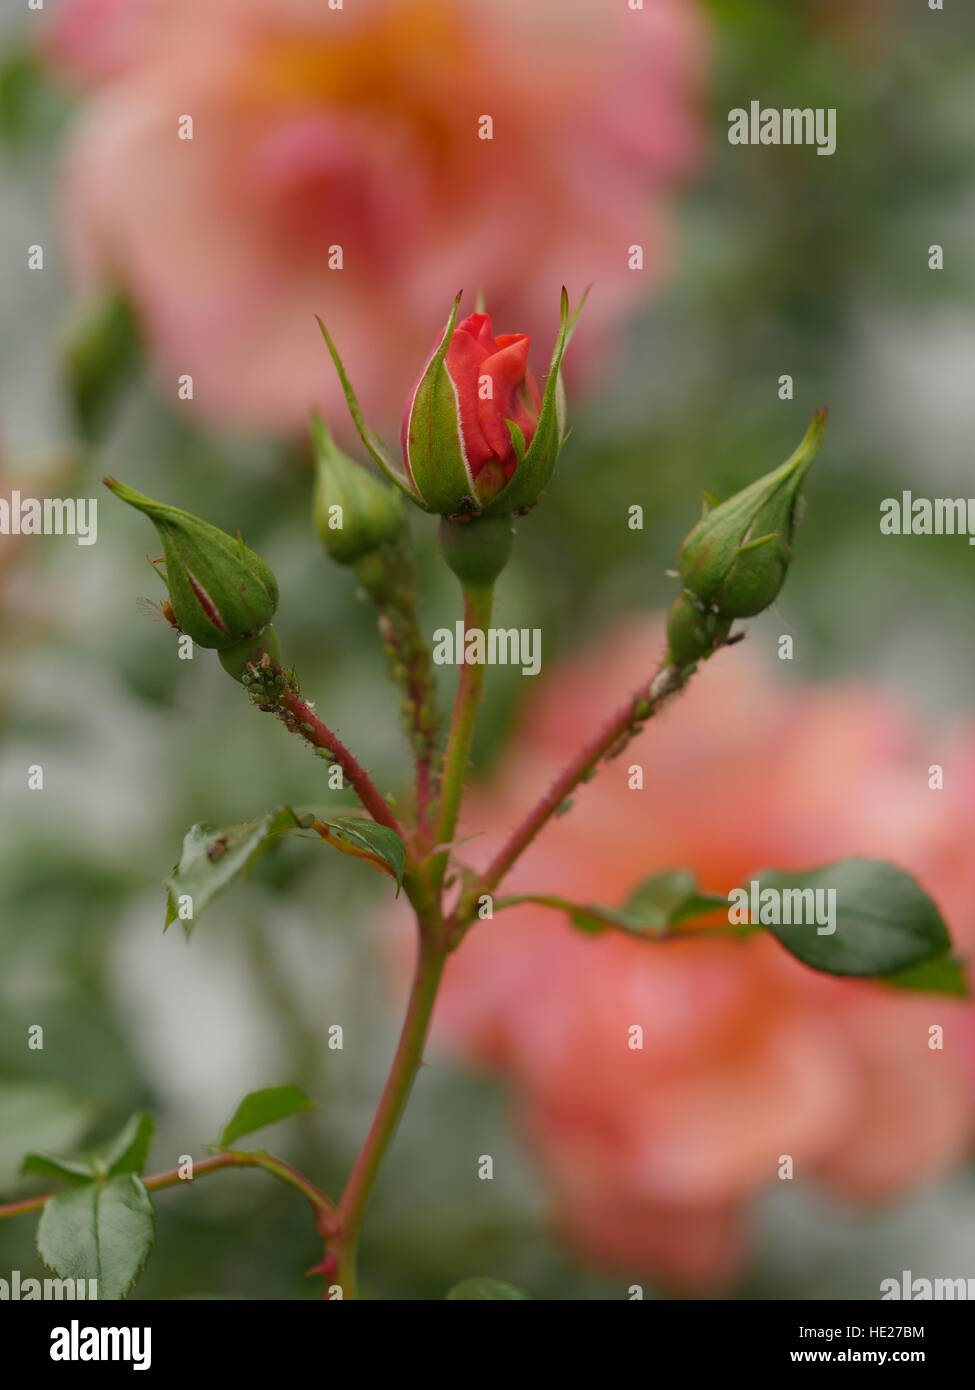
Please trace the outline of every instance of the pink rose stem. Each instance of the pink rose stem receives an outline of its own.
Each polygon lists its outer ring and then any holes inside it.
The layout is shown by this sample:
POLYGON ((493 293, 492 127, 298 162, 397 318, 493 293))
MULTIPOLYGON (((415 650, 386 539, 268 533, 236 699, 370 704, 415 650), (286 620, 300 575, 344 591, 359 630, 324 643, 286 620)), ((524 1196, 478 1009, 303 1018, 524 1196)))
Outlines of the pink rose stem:
MULTIPOLYGON (((420 1065, 439 986, 449 949, 440 898, 450 850, 442 850, 431 859, 426 876, 416 875, 405 886, 417 916, 419 945, 408 1007, 391 1068, 369 1132, 350 1175, 338 1207, 339 1237, 325 1243, 338 1261, 338 1279, 345 1298, 356 1297, 355 1259, 359 1228, 380 1164, 393 1138, 420 1065)), ((448 845, 456 829, 485 674, 483 662, 461 667, 444 764, 439 812, 435 836, 437 845, 448 845)), ((493 585, 479 586, 463 585, 465 637, 472 628, 487 629, 493 602, 493 585)))
POLYGON ((345 1299, 356 1297, 356 1249, 362 1218, 380 1166, 394 1136, 418 1071, 447 954, 442 931, 430 931, 429 926, 443 926, 438 907, 425 923, 417 912, 421 933, 417 961, 406 1015, 389 1073, 369 1131, 353 1167, 338 1206, 339 1236, 326 1242, 328 1250, 336 1255, 338 1265, 337 1278, 345 1299))
POLYGON ((280 697, 280 706, 283 720, 288 728, 297 733, 315 747, 327 751, 341 767, 364 807, 375 821, 394 831, 405 843, 406 833, 394 816, 390 808, 366 771, 351 752, 317 716, 312 708, 293 691, 288 690, 280 697))
MULTIPOLYGON (((465 661, 461 669, 445 756, 439 816, 435 838, 437 845, 448 846, 455 832, 464 788, 479 705, 483 692, 486 670, 483 662, 468 665, 465 661)), ((460 655, 464 659, 467 635, 472 629, 488 630, 493 603, 493 584, 479 585, 463 584, 464 612, 464 650, 460 655)), ((444 850, 436 858, 433 874, 434 881, 438 886, 442 884, 450 850, 444 850)))

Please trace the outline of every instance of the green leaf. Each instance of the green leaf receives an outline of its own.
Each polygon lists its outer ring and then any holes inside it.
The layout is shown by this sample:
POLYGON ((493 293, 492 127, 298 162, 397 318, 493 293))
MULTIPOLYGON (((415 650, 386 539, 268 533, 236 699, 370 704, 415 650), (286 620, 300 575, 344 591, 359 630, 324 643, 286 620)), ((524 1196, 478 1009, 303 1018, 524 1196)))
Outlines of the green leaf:
POLYGON ((347 816, 338 818, 318 817, 319 821, 349 844, 379 857, 390 869, 395 877, 398 893, 402 886, 406 862, 405 846, 401 838, 389 828, 362 817, 347 816))
POLYGON ((752 876, 765 889, 823 892, 823 904, 829 904, 825 894, 835 893, 835 930, 821 935, 816 923, 771 925, 767 927, 787 950, 810 967, 835 975, 862 977, 888 975, 945 956, 951 947, 949 935, 937 907, 908 873, 884 861, 853 858, 804 872, 787 874, 767 870, 752 876))
POLYGON ((248 868, 275 837, 290 830, 308 828, 313 817, 300 817, 288 806, 282 805, 255 822, 223 826, 201 823, 194 825, 185 837, 179 862, 166 882, 167 898, 166 928, 179 916, 179 899, 187 896, 191 903, 191 917, 181 919, 188 936, 204 907, 241 872, 248 868))
POLYGON ((21 1174, 36 1175, 69 1182, 75 1185, 128 1172, 141 1172, 146 1160, 154 1129, 154 1121, 148 1113, 140 1112, 132 1116, 117 1136, 99 1150, 74 1156, 63 1156, 46 1152, 33 1152, 27 1155, 21 1167, 21 1174))
MULTIPOLYGON (((726 896, 706 894, 697 889, 694 878, 687 870, 665 872, 641 882, 621 909, 597 904, 577 904, 555 895, 525 895, 499 900, 494 906, 499 909, 525 902, 531 902, 565 912, 577 929, 593 934, 612 928, 642 939, 660 938, 672 933, 684 921, 712 914, 717 910, 727 913, 728 901, 726 896)), ((724 925, 725 934, 738 936, 752 929, 724 925)))
POLYGON ((221 1134, 220 1147, 225 1148, 232 1144, 236 1139, 291 1116, 314 1108, 314 1104, 300 1088, 293 1084, 249 1092, 241 1101, 221 1134))
POLYGON ((130 1119, 117 1136, 94 1156, 96 1164, 104 1175, 111 1177, 126 1173, 142 1173, 152 1141, 155 1125, 152 1116, 144 1112, 137 1112, 130 1119))
POLYGON ((530 1299, 530 1295, 516 1286, 488 1277, 482 1276, 469 1278, 453 1286, 446 1296, 447 1301, 475 1301, 486 1300, 505 1301, 530 1299))
POLYGON ((682 925, 722 912, 726 922, 693 930, 694 935, 746 936, 767 928, 788 951, 810 967, 833 975, 872 978, 899 988, 967 997, 968 991, 963 964, 950 955, 951 940, 937 907, 908 873, 883 861, 854 858, 796 874, 765 869, 736 890, 747 895, 741 923, 726 920, 732 896, 700 892, 691 873, 679 870, 657 875, 640 883, 621 909, 576 904, 554 895, 522 895, 497 901, 496 909, 531 902, 565 912, 576 927, 590 933, 612 928, 648 941, 678 934, 682 925), (774 888, 780 919, 785 917, 786 893, 804 895, 788 899, 791 915, 804 919, 791 924, 761 921, 761 894, 774 888), (757 883, 756 913, 749 918, 752 882, 757 883), (820 932, 819 927, 835 924, 835 930, 820 932))
POLYGON ((121 1299, 129 1292, 142 1270, 153 1244, 155 1213, 145 1186, 135 1174, 125 1173, 104 1182, 98 1182, 52 1197, 45 1206, 37 1228, 37 1248, 41 1261, 63 1279, 96 1280, 99 1299, 121 1299))
POLYGON ((73 1158, 40 1151, 28 1153, 21 1164, 20 1173, 25 1176, 37 1176, 58 1181, 64 1181, 76 1186, 92 1182, 98 1176, 90 1156, 84 1156, 73 1158))
POLYGON ((663 931, 719 910, 727 912, 728 896, 703 893, 698 888, 693 874, 686 870, 676 870, 655 875, 641 882, 633 891, 624 905, 623 911, 628 917, 638 919, 643 925, 642 934, 650 927, 663 931))
POLYGON ((950 955, 944 955, 894 973, 879 977, 882 982, 897 988, 964 998, 970 997, 964 962, 950 955))

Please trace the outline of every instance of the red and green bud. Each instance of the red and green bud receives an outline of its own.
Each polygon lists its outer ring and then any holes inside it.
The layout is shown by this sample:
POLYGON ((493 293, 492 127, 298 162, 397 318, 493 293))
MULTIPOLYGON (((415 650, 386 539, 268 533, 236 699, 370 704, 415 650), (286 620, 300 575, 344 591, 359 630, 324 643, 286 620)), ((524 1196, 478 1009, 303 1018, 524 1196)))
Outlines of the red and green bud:
POLYGON ((409 395, 403 415, 401 441, 405 471, 399 470, 364 420, 334 344, 321 325, 353 417, 364 443, 387 475, 423 509, 446 516, 500 515, 530 509, 549 483, 566 436, 561 363, 582 304, 570 318, 567 295, 562 291, 560 326, 544 390, 540 392, 528 367, 529 338, 521 333, 494 336, 489 315, 476 311, 457 325, 458 294, 440 340, 409 395))
POLYGON ((324 548, 333 560, 343 564, 352 564, 384 543, 396 539, 404 529, 405 518, 399 495, 339 449, 318 415, 312 416, 312 428, 316 457, 316 478, 313 501, 314 520, 324 548))
POLYGON ((183 510, 154 501, 109 477, 103 480, 115 495, 149 517, 159 533, 164 553, 166 581, 173 614, 178 627, 202 647, 225 650, 261 634, 274 615, 278 602, 278 586, 272 571, 243 541, 183 510))
POLYGON ((529 338, 521 333, 494 337, 489 315, 475 312, 454 327, 457 309, 455 303, 444 334, 406 402, 401 426, 401 442, 406 473, 429 509, 445 515, 482 512, 503 491, 525 459, 536 433, 542 406, 541 394, 528 367, 529 338))
POLYGON ((826 409, 817 411, 801 444, 787 462, 722 503, 709 508, 681 545, 677 566, 686 591, 708 609, 725 620, 755 616, 773 602, 782 587, 791 558, 801 487, 806 473, 821 447, 826 419, 826 409))

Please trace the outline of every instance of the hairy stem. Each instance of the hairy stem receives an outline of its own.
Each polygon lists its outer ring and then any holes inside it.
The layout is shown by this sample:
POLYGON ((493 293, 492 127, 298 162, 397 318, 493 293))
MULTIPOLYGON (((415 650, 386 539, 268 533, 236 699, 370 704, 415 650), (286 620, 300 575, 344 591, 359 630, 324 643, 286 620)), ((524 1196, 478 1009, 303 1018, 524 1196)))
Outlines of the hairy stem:
MULTIPOLYGON (((336 1217, 334 1203, 308 1179, 290 1164, 263 1151, 232 1151, 228 1150, 193 1162, 193 1179, 181 1177, 179 1168, 142 1178, 144 1186, 150 1191, 189 1185, 199 1177, 231 1167, 259 1167, 302 1194, 314 1209, 319 1232, 326 1234, 334 1229, 336 1217)), ((6 1204, 0 1204, 0 1220, 41 1210, 56 1193, 50 1192, 41 1195, 6 1204)))
MULTIPOLYGON (((479 705, 484 686, 486 667, 481 663, 462 665, 456 694, 442 777, 440 811, 434 841, 441 845, 449 844, 455 832, 461 805, 479 705)), ((463 584, 465 651, 467 632, 476 628, 486 631, 489 626, 493 602, 493 585, 476 586, 463 584)), ((446 850, 437 860, 434 875, 435 882, 442 883, 448 856, 446 850)))
POLYGON ((449 926, 460 930, 472 920, 478 898, 494 889, 527 847, 580 783, 589 779, 601 761, 620 752, 648 719, 685 684, 689 671, 682 672, 676 666, 663 664, 654 676, 617 710, 595 737, 586 744, 559 775, 498 852, 478 881, 463 898, 449 926))
POLYGON ((314 747, 325 752, 340 766, 363 806, 376 821, 392 830, 405 840, 406 834, 367 772, 340 739, 319 719, 310 705, 299 697, 295 690, 284 690, 276 702, 261 707, 277 713, 289 730, 298 734, 314 747))
POLYGON ((412 554, 402 539, 385 544, 363 557, 356 565, 356 577, 378 613, 378 624, 385 648, 391 676, 402 692, 401 713, 404 728, 415 766, 418 839, 423 843, 428 838, 430 806, 435 792, 434 762, 439 741, 440 725, 429 647, 420 630, 416 609, 414 564, 412 554))
POLYGON ((410 997, 396 1052, 369 1132, 354 1165, 338 1206, 339 1237, 328 1244, 338 1258, 338 1280, 345 1298, 356 1297, 355 1258, 360 1225, 380 1164, 392 1141, 412 1088, 420 1064, 446 956, 439 934, 428 928, 441 925, 438 920, 420 924, 420 941, 410 997))

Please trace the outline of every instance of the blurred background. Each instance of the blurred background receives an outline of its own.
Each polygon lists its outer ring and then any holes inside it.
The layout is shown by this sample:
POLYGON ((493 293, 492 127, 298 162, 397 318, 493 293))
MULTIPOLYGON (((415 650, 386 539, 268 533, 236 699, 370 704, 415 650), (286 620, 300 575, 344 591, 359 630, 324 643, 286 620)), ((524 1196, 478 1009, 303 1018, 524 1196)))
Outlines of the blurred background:
MULTIPOLYGON (((975 578, 964 538, 881 537, 878 506, 887 495, 969 496, 974 423, 975 14, 894 0, 661 0, 482 6, 462 0, 390 0, 336 13, 310 3, 52 0, 41 13, 6 14, 0 34, 0 317, 0 495, 99 497, 98 544, 0 536, 0 1198, 31 1191, 16 1171, 27 1149, 67 1150, 110 1133, 138 1106, 158 1116, 153 1169, 203 1151, 245 1090, 293 1080, 320 1106, 267 1139, 336 1195, 369 1122, 398 1028, 403 988, 383 886, 313 843, 285 845, 215 903, 189 943, 163 931, 163 881, 192 822, 252 820, 280 802, 345 804, 304 746, 258 715, 205 652, 181 663, 170 634, 138 613, 156 536, 99 487, 105 473, 241 533, 275 570, 283 594, 276 627, 322 717, 368 762, 380 786, 408 797, 409 772, 372 615, 312 532, 307 411, 316 404, 355 453, 313 314, 325 316, 380 433, 395 442, 401 404, 459 286, 484 289, 497 331, 531 331, 535 375, 544 376, 563 280, 573 300, 594 283, 567 369, 573 435, 545 502, 525 520, 499 592, 499 622, 543 629, 539 687, 512 668, 491 669, 475 757, 486 787, 467 821, 515 816, 656 653, 673 563, 705 487, 722 497, 788 456, 821 403, 831 414, 788 584, 777 608, 697 680, 713 690, 637 746, 648 765, 663 739, 676 779, 645 812, 604 773, 591 792, 620 839, 585 840, 587 788, 540 863, 550 892, 588 856, 586 892, 619 898, 627 878, 686 861, 714 888, 771 860, 803 863, 834 851, 888 853, 922 877, 962 945, 972 936, 975 646, 969 639, 975 578), (837 108, 837 149, 728 146, 727 111, 750 103, 837 108), (944 800, 927 790, 928 765, 946 766, 944 800), (569 698, 546 684, 573 658, 569 698), (780 633, 795 635, 795 660, 775 660, 780 633), (637 624, 605 649, 605 633, 627 616, 637 624), (475 136, 483 112, 496 121, 490 147, 475 136), (40 763, 45 789, 27 790, 27 767, 40 763), (44 1025, 43 1052, 25 1047, 33 1023, 44 1025), (344 1025, 344 1050, 326 1048, 332 1023, 344 1025), (631 505, 644 507, 643 531, 626 528, 631 505), (180 374, 193 375, 193 400, 177 398, 180 374), (43 271, 26 268, 31 245, 43 246, 43 271)), ((687 960, 678 1013, 659 965, 639 947, 620 953, 527 918, 525 963, 510 932, 481 948, 498 988, 487 1006, 462 972, 369 1212, 360 1253, 364 1292, 393 1298, 438 1297, 467 1274, 493 1274, 549 1298, 624 1297, 625 1289, 748 1297, 873 1297, 887 1275, 975 1276, 974 1033, 964 1005, 875 1000, 876 986, 816 986, 768 961, 687 960), (670 1043, 623 1087, 595 1068, 615 980, 665 1008, 670 1043), (948 1023, 944 1056, 906 1042, 917 1021, 948 1023), (787 1138, 810 1157, 793 1184, 775 1181, 787 1138), (481 1153, 494 1155, 494 1182, 474 1178, 481 1153), (512 1012, 536 1007, 540 1042, 512 1012), (535 1005, 516 985, 539 981, 535 1005)), ((157 1245, 134 1297, 318 1297, 320 1248, 302 1204, 260 1174, 240 1173, 159 1197, 157 1245)), ((428 517, 413 517, 424 629, 453 623, 458 602, 428 517)), ((0 1225, 0 1269, 38 1273, 31 1219, 0 1225)))

